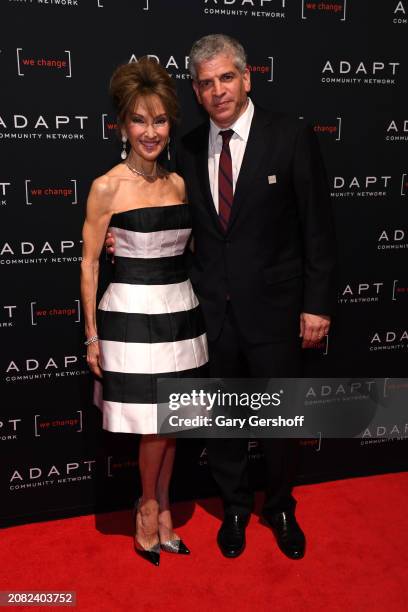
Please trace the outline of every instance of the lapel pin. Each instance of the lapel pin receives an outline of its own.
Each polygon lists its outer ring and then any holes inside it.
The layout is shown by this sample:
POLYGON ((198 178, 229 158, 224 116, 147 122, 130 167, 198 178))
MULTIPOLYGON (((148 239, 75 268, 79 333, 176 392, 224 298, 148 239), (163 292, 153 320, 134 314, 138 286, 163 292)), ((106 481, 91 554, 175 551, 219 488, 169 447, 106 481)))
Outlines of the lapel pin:
POLYGON ((275 184, 277 181, 276 175, 271 175, 269 176, 268 177, 268 183, 271 184, 275 184))

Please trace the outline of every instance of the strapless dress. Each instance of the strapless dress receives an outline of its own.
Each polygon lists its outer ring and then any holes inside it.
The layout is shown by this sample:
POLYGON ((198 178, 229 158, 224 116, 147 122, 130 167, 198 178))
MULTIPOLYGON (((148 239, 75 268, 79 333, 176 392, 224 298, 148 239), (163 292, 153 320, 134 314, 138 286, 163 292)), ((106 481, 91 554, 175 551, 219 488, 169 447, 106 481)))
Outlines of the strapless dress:
POLYGON ((95 383, 94 403, 103 411, 103 428, 113 432, 146 434, 157 433, 157 379, 168 377, 205 377, 207 373, 208 351, 203 318, 198 301, 186 272, 184 252, 191 232, 192 222, 189 204, 158 206, 133 209, 114 214, 111 219, 110 231, 115 236, 114 278, 104 293, 97 310, 97 323, 103 379, 95 383))

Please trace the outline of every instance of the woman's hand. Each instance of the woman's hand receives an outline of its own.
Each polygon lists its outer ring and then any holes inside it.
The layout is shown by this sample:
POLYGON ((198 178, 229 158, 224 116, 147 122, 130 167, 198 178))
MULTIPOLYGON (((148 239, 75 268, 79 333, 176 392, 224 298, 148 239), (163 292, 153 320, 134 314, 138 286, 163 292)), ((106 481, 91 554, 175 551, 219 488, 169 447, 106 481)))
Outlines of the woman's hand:
POLYGON ((97 340, 87 347, 87 362, 90 369, 92 373, 101 378, 102 378, 102 373, 100 361, 100 357, 99 344, 97 340))

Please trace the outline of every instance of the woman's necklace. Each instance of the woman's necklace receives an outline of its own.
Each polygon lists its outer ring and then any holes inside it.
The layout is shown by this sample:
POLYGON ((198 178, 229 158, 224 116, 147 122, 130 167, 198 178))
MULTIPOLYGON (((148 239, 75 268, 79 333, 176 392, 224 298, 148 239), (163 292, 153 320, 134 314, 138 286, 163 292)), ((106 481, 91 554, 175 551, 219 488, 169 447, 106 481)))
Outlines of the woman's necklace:
MULTIPOLYGON (((157 170, 154 174, 149 174, 143 171, 144 170, 139 170, 133 167, 126 160, 125 164, 133 173, 143 177, 149 180, 153 180, 157 178, 158 177, 157 170)), ((156 169, 156 164, 155 166, 155 171, 156 169)))

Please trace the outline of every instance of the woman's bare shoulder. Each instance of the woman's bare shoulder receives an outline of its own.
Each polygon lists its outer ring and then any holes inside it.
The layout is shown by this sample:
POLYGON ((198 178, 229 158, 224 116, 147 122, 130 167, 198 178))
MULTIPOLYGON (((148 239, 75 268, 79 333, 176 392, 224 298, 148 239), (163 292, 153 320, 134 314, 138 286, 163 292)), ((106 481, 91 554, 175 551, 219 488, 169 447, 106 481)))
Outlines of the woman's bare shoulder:
POLYGON ((177 190, 182 200, 184 201, 186 196, 185 183, 183 178, 175 172, 173 172, 169 174, 169 178, 172 182, 174 186, 177 190))
POLYGON ((93 180, 89 194, 87 206, 87 210, 89 214, 96 214, 98 217, 112 212, 116 195, 119 189, 121 181, 120 176, 117 172, 113 172, 113 168, 106 173, 98 177, 93 180))
POLYGON ((98 197, 112 197, 117 191, 119 187, 121 181, 124 177, 122 164, 118 164, 112 168, 104 174, 94 179, 91 188, 91 192, 98 197))
POLYGON ((177 185, 184 187, 184 180, 180 175, 175 172, 170 172, 169 174, 169 178, 177 185))

